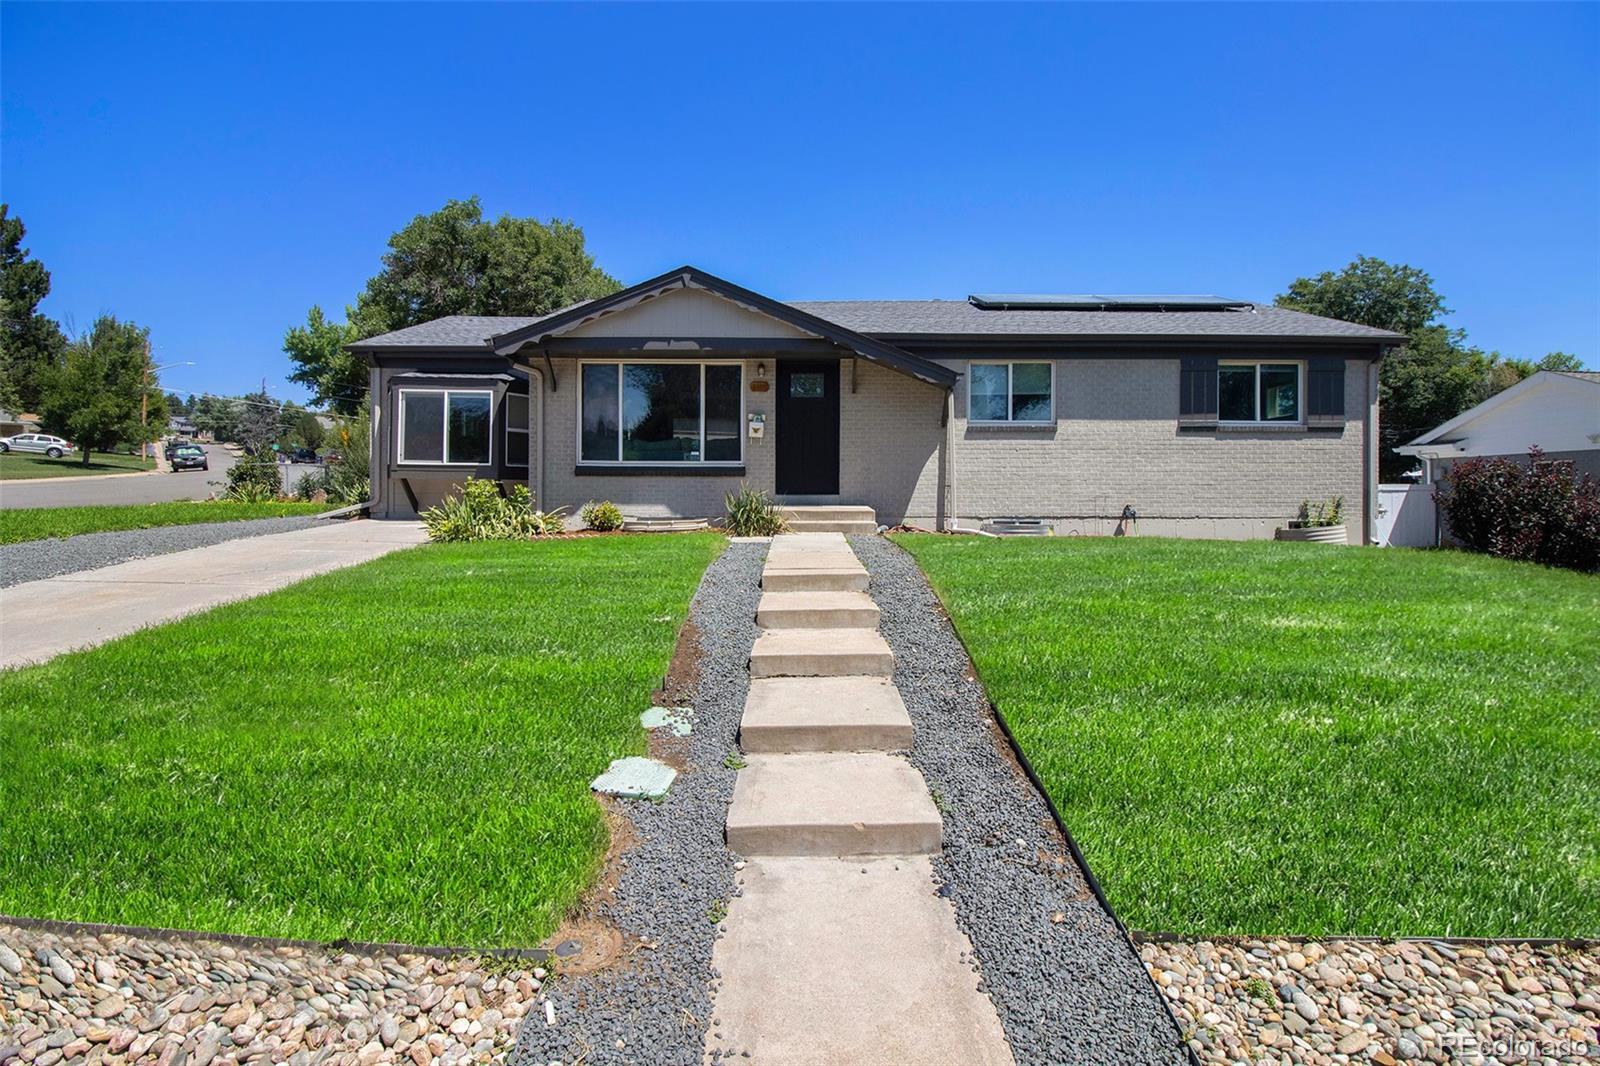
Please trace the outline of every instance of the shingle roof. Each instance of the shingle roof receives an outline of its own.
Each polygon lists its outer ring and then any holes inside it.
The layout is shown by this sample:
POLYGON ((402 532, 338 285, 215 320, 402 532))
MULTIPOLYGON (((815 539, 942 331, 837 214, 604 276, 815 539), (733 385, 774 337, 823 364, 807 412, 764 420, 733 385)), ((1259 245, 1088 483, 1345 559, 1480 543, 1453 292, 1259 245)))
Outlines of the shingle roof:
MULTIPOLYGON (((1174 311, 983 310, 964 300, 848 300, 791 302, 787 305, 855 332, 871 336, 913 337, 918 335, 1073 336, 1186 336, 1387 341, 1404 341, 1403 335, 1352 323, 1265 305, 1242 310, 1174 311)), ((547 316, 448 316, 351 344, 353 350, 401 348, 487 348, 492 338, 572 310, 567 308, 547 316)))
POLYGON ((1595 383, 1600 383, 1600 371, 1555 371, 1553 372, 1595 383))
POLYGON ((372 348, 395 348, 487 347, 490 337, 537 322, 541 316, 532 317, 516 316, 475 316, 455 315, 443 317, 357 342, 348 347, 357 350, 372 348))
POLYGON ((1404 340, 1401 334, 1271 306, 1257 306, 1249 310, 1167 311, 983 310, 964 300, 812 301, 793 303, 795 307, 863 333, 895 336, 955 334, 971 335, 1212 336, 1315 338, 1362 340, 1404 340))

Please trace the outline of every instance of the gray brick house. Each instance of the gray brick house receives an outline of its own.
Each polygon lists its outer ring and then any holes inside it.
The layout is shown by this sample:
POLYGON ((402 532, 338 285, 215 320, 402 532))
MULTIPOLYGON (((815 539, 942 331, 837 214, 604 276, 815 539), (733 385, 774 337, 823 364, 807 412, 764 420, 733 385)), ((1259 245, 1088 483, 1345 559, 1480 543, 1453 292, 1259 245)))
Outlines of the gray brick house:
POLYGON ((789 503, 869 505, 880 522, 973 529, 995 518, 1042 518, 1060 534, 1128 533, 1227 538, 1269 537, 1305 500, 1344 496, 1351 541, 1368 541, 1376 486, 1377 363, 1399 334, 1267 306, 1196 296, 973 296, 966 300, 781 302, 686 266, 608 296, 539 318, 449 316, 350 345, 371 364, 373 512, 403 518, 435 503, 468 475, 528 484, 543 507, 610 499, 634 517, 715 517, 727 491, 747 482, 789 503))

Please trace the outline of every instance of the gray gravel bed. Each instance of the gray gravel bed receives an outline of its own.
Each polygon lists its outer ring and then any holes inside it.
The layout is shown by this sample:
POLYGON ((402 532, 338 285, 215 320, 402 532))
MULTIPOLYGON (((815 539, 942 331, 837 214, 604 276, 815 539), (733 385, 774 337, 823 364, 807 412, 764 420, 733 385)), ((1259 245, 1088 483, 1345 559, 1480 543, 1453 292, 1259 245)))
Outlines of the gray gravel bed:
POLYGON ((984 984, 995 1005, 1018 1064, 1182 1064, 1189 1061, 1171 1019, 1136 954, 1095 899, 1052 820, 1046 803, 1015 763, 989 713, 987 697, 972 674, 969 659, 913 557, 879 536, 850 536, 849 542, 870 573, 870 591, 881 610, 881 631, 895 653, 895 680, 916 729, 911 760, 926 778, 944 817, 944 849, 933 865, 979 960, 984 984))
POLYGON ((603 911, 622 931, 627 952, 643 939, 658 946, 632 951, 631 962, 593 975, 557 977, 544 988, 556 1011, 554 1027, 535 1014, 523 1027, 511 1063, 701 1064, 705 1032, 711 1016, 712 952, 718 930, 709 915, 735 895, 733 860, 722 834, 737 772, 722 765, 733 750, 748 686, 748 656, 756 635, 755 618, 765 543, 734 543, 707 569, 689 611, 700 640, 699 675, 691 702, 696 712, 684 769, 662 802, 624 801, 639 841, 628 854, 612 902, 603 911))
POLYGON ((323 521, 312 516, 295 516, 81 534, 64 538, 53 538, 0 546, 0 588, 36 580, 101 568, 130 560, 197 548, 231 540, 296 530, 323 521))

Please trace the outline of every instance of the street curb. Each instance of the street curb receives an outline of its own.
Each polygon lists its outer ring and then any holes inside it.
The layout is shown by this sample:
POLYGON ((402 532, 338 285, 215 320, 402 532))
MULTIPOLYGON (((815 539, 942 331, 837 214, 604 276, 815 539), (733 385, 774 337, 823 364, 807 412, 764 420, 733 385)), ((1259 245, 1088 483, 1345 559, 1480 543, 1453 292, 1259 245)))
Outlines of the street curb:
POLYGON ((29 484, 58 484, 64 481, 72 483, 80 483, 112 479, 122 479, 165 474, 171 472, 158 469, 144 471, 131 471, 115 474, 81 475, 62 475, 55 477, 4 479, 0 484, 9 488, 29 484))

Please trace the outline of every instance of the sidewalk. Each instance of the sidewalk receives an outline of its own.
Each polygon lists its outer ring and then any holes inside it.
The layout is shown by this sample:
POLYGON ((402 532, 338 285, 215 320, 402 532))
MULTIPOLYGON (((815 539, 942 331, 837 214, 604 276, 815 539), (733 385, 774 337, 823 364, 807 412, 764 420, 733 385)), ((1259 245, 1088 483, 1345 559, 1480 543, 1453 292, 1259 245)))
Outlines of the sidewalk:
POLYGON ((64 652, 91 646, 227 602, 257 596, 320 573, 353 565, 423 542, 427 538, 419 523, 358 520, 227 542, 12 586, 0 591, 0 669, 48 659, 64 652))

